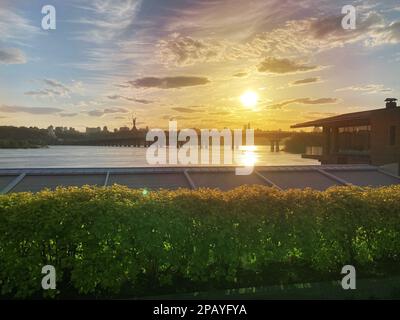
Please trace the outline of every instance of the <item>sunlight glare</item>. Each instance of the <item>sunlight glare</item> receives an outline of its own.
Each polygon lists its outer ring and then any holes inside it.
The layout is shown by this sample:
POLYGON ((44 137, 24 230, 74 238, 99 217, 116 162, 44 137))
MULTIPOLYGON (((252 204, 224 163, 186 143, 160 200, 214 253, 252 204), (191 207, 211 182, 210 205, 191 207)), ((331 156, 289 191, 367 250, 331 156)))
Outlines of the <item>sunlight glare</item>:
POLYGON ((248 108, 254 108, 257 104, 258 100, 258 96, 256 92, 252 91, 246 91, 240 98, 243 105, 244 106, 248 108))
POLYGON ((255 151, 257 150, 257 147, 255 146, 240 146, 239 149, 241 153, 239 157, 239 163, 244 166, 253 166, 257 163, 258 157, 255 151))

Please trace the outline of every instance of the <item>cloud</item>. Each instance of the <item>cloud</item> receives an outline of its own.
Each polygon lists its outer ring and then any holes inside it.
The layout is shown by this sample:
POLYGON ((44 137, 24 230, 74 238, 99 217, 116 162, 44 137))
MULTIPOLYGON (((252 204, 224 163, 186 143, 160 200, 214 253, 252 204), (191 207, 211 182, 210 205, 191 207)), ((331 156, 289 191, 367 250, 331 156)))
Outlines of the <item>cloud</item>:
POLYGON ((128 83, 135 87, 140 88, 155 88, 166 89, 188 87, 193 86, 204 85, 210 82, 207 78, 203 77, 187 76, 178 76, 174 77, 167 77, 163 78, 151 77, 146 77, 134 80, 135 81, 129 81, 128 83))
POLYGON ((0 48, 0 64, 25 64, 27 61, 25 54, 19 49, 15 48, 0 48))
POLYGON ((291 1, 273 0, 266 1, 262 0, 248 2, 241 0, 220 0, 198 1, 188 1, 189 6, 181 5, 172 13, 165 28, 170 33, 176 32, 194 35, 201 33, 209 35, 212 34, 219 38, 240 40, 247 39, 258 30, 268 25, 277 25, 281 19, 286 18, 290 12, 300 8, 302 5, 297 5, 299 2, 293 2, 294 6, 292 5, 291 1))
POLYGON ((42 98, 47 97, 53 97, 57 96, 68 97, 70 93, 81 90, 82 86, 81 82, 74 81, 72 85, 68 86, 56 80, 50 79, 43 79, 42 82, 47 86, 43 89, 33 90, 25 92, 24 94, 30 96, 42 98))
POLYGON ((380 45, 390 43, 398 43, 400 39, 400 22, 396 22, 385 26, 385 19, 383 15, 366 7, 367 12, 358 14, 356 29, 349 32, 341 27, 341 22, 342 16, 334 16, 317 19, 311 19, 309 22, 309 30, 314 39, 320 41, 325 46, 329 48, 342 46, 348 43, 354 43, 363 40, 365 45, 380 45))
POLYGON ((187 36, 181 36, 178 34, 173 34, 170 39, 164 40, 160 40, 157 45, 161 59, 166 64, 170 64, 178 66, 185 66, 192 65, 195 63, 201 62, 218 61, 222 59, 224 55, 224 46, 219 42, 214 40, 197 39, 187 36))
POLYGON ((259 64, 257 68, 259 72, 263 72, 277 74, 288 74, 293 73, 306 72, 318 69, 318 66, 310 66, 287 59, 283 59, 272 57, 267 57, 259 64))
POLYGON ((323 44, 329 47, 336 46, 342 46, 347 43, 352 43, 360 41, 364 41, 365 46, 376 46, 388 44, 396 44, 400 43, 400 21, 394 21, 388 24, 386 24, 384 16, 376 11, 367 10, 367 12, 361 15, 361 19, 358 19, 357 28, 351 32, 347 32, 340 27, 341 16, 337 17, 330 17, 318 20, 314 20, 310 23, 309 28, 310 31, 316 40, 320 40, 323 44))
POLYGON ((73 117, 78 115, 78 113, 60 113, 59 115, 62 117, 73 117))
POLYGON ((177 115, 164 115, 160 118, 163 120, 175 121, 180 120, 191 120, 194 118, 185 116, 177 115))
POLYGON ((247 52, 253 49, 248 42, 259 30, 265 29, 266 25, 277 25, 282 18, 287 18, 289 6, 286 2, 282 5, 281 0, 260 0, 248 2, 241 0, 216 0, 204 1, 195 0, 185 2, 170 11, 163 29, 171 35, 166 39, 159 42, 159 49, 164 63, 169 63, 173 65, 185 66, 199 63, 232 60, 248 56, 247 52))
POLYGON ((32 91, 25 92, 24 94, 29 96, 40 97, 48 97, 59 96, 63 95, 63 93, 59 91, 47 88, 47 89, 32 91))
POLYGON ((247 76, 247 73, 245 72, 240 72, 233 75, 235 77, 243 77, 247 76))
POLYGON ((363 92, 369 94, 382 93, 386 93, 394 91, 390 88, 386 88, 383 84, 366 84, 368 85, 350 86, 334 90, 338 92, 343 91, 348 91, 363 92))
POLYGON ((218 111, 216 112, 211 112, 207 114, 214 115, 229 115, 232 113, 228 111, 218 111))
POLYGON ((120 95, 110 95, 106 97, 109 98, 111 100, 124 99, 122 98, 125 98, 120 95))
POLYGON ((0 9, 0 32, 2 41, 17 41, 24 40, 39 32, 39 28, 32 25, 29 20, 5 7, 3 5, 0 9))
POLYGON ((250 40, 247 46, 247 53, 284 57, 306 56, 313 55, 320 52, 335 48, 339 48, 351 43, 364 42, 365 45, 372 39, 377 37, 377 31, 381 29, 384 25, 384 17, 380 14, 369 9, 364 12, 361 10, 357 10, 357 28, 354 30, 346 30, 341 27, 342 15, 327 15, 316 18, 314 17, 302 19, 286 21, 282 27, 275 28, 269 31, 258 33, 254 38, 250 40))
POLYGON ((87 114, 90 116, 96 117, 100 117, 104 115, 105 114, 104 111, 100 110, 90 110, 92 111, 88 111, 87 114))
POLYGON ((321 82, 319 77, 311 77, 309 78, 308 78, 296 80, 290 83, 289 86, 294 86, 305 85, 314 83, 318 83, 321 82))
POLYGON ((111 100, 120 100, 118 99, 129 101, 135 102, 143 104, 150 104, 154 102, 149 100, 143 99, 132 98, 120 95, 110 95, 106 97, 110 99, 111 100))
MULTIPOLYGON (((133 99, 130 101, 132 101, 143 104, 149 104, 153 103, 153 101, 144 99, 133 99)), ((129 98, 128 99, 129 101, 129 98)))
POLYGON ((202 110, 195 109, 194 107, 175 107, 171 109, 182 113, 189 113, 202 112, 202 110))
POLYGON ((88 4, 79 6, 77 7, 80 9, 86 10, 88 14, 83 18, 72 22, 79 24, 84 25, 83 30, 78 34, 77 39, 84 41, 93 42, 100 44, 117 38, 123 35, 132 25, 142 4, 142 0, 89 0, 88 4))
POLYGON ((309 119, 314 119, 330 117, 338 115, 338 113, 326 112, 308 112, 305 116, 304 118, 309 119))
POLYGON ((33 107, 15 106, 3 105, 1 106, 0 107, 0 111, 8 113, 27 113, 37 115, 44 115, 55 114, 60 112, 64 110, 58 108, 44 107, 33 107))
POLYGON ((326 16, 319 18, 313 18, 308 20, 308 29, 314 39, 319 40, 326 40, 328 39, 336 44, 342 44, 348 42, 353 42, 353 40, 359 40, 359 36, 367 35, 368 32, 381 25, 384 20, 381 14, 374 11, 368 10, 366 14, 360 14, 356 28, 350 32, 341 26, 343 15, 338 15, 326 16))
POLYGON ((105 110, 104 108, 104 113, 108 114, 109 113, 127 113, 130 111, 124 108, 106 108, 105 110))
MULTIPOLYGON (((264 56, 287 58, 313 55, 320 52, 350 44, 361 42, 364 46, 379 45, 390 43, 399 43, 400 37, 400 21, 387 25, 384 16, 369 6, 357 6, 357 28, 353 30, 346 30, 342 28, 341 23, 344 15, 338 14, 330 15, 328 9, 325 15, 296 19, 287 12, 293 12, 303 5, 293 5, 288 1, 283 7, 272 1, 261 1, 252 3, 252 9, 259 7, 260 11, 252 11, 248 5, 244 7, 236 0, 234 5, 229 6, 223 1, 214 1, 212 6, 202 5, 194 10, 182 10, 179 16, 174 17, 168 28, 172 35, 158 43, 158 47, 163 63, 184 66, 212 61, 234 61, 240 59, 258 59, 264 56), (231 9, 235 11, 232 16, 226 17, 226 13, 231 9), (183 33, 197 36, 184 36, 183 33), (208 38, 210 34, 214 35, 213 39, 208 38), (226 24, 221 23, 226 20, 226 24)), ((308 67, 300 64, 299 67, 308 67)), ((314 11, 316 16, 319 11, 314 11)), ((335 5, 334 10, 338 11, 335 5)))
POLYGON ((124 88, 128 88, 131 86, 127 84, 114 84, 115 87, 124 88))
POLYGON ((120 108, 116 107, 118 108, 106 108, 102 110, 97 109, 86 112, 89 116, 98 117, 99 117, 103 116, 107 114, 123 113, 127 113, 130 111, 124 108, 120 108))
POLYGON ((72 28, 72 39, 90 43, 90 48, 83 44, 86 50, 82 51, 83 58, 81 59, 65 63, 65 65, 82 70, 102 72, 103 76, 97 76, 97 81, 103 81, 108 83, 111 81, 119 81, 118 76, 111 76, 111 74, 129 74, 128 66, 139 65, 143 60, 147 61, 151 60, 154 53, 155 39, 155 35, 147 33, 148 25, 158 23, 148 18, 142 19, 139 13, 144 2, 141 0, 86 0, 83 5, 82 1, 74 1, 78 14, 74 15, 73 20, 69 20, 68 22, 77 24, 76 28, 72 28))
POLYGON ((378 29, 374 31, 373 35, 373 39, 372 39, 366 43, 372 46, 376 46, 384 44, 396 44, 400 43, 400 21, 397 21, 393 22, 387 26, 378 29))
POLYGON ((320 98, 316 99, 306 98, 299 98, 297 99, 285 100, 281 102, 267 106, 267 109, 280 109, 283 107, 288 105, 297 103, 298 104, 314 105, 325 104, 332 104, 337 103, 338 99, 336 98, 320 98))
POLYGON ((65 85, 60 82, 59 82, 55 80, 49 79, 44 79, 43 82, 49 86, 53 87, 65 92, 70 92, 71 90, 65 85))

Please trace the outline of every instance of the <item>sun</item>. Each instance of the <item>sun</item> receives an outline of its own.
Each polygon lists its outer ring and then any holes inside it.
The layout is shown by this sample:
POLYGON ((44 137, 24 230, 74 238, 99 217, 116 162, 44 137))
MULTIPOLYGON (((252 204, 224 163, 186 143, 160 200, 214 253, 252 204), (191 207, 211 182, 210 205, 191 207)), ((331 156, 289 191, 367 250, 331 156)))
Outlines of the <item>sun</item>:
POLYGON ((256 92, 252 91, 247 91, 241 95, 240 99, 243 105, 244 106, 248 108, 254 108, 257 104, 258 100, 258 96, 256 92))

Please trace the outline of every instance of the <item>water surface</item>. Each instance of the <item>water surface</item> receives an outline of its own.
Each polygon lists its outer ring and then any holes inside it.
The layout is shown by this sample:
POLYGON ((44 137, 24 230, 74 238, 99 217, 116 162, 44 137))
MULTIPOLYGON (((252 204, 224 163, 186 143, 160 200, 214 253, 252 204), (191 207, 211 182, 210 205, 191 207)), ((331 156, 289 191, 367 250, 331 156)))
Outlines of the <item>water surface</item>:
MULTIPOLYGON (((0 168, 43 168, 66 167, 136 167, 151 166, 146 160, 146 148, 122 147, 86 146, 51 146, 47 148, 31 149, 0 149, 0 168)), ((257 146, 254 150, 247 152, 239 151, 235 151, 238 160, 241 164, 256 161, 256 165, 266 165, 270 166, 281 165, 319 165, 318 161, 310 159, 303 159, 300 155, 287 153, 282 151, 278 152, 271 152, 269 146, 257 146)))

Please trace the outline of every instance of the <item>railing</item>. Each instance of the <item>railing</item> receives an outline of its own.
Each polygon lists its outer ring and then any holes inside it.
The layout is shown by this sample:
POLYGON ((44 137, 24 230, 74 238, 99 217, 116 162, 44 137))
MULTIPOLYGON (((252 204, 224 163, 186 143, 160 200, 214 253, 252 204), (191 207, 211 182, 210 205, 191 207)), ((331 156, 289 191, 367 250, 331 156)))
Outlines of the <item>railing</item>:
POLYGON ((359 156, 368 156, 370 154, 370 150, 363 150, 345 149, 339 149, 338 152, 338 154, 342 155, 359 156))
POLYGON ((323 147, 321 146, 307 146, 306 149, 305 155, 312 156, 322 156, 323 152, 323 147))
MULTIPOLYGON (((364 156, 366 156, 370 154, 370 150, 362 150, 344 149, 339 149, 336 154, 345 155, 364 156)), ((306 146, 306 151, 304 155, 309 156, 322 156, 323 154, 323 147, 321 146, 306 146)))

